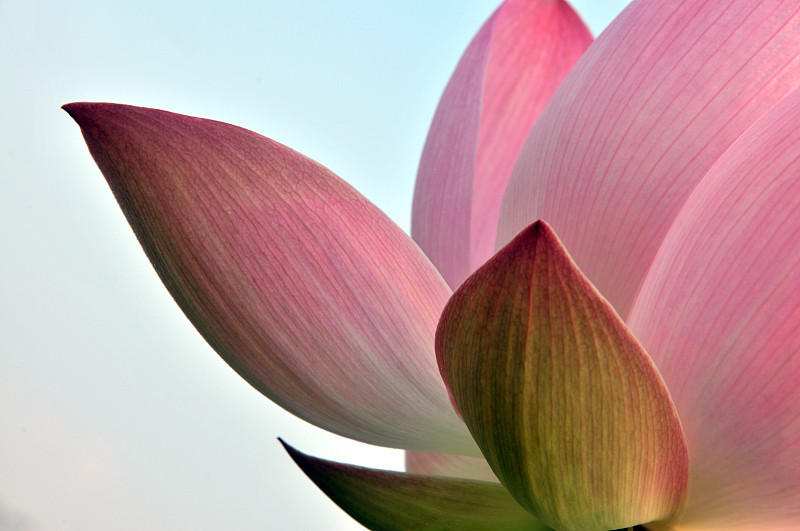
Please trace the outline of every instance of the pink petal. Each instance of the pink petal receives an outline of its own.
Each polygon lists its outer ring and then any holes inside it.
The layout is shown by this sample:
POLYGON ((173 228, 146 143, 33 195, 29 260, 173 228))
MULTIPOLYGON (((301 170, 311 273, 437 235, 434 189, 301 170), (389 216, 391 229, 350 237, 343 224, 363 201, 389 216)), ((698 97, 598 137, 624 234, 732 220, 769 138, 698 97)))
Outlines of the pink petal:
POLYGON ((800 90, 772 110, 731 147, 696 188, 667 235, 630 315, 630 326, 650 352, 665 379, 680 414, 690 450, 690 499, 685 523, 728 529, 800 529, 800 127, 800 90))
POLYGON ((462 416, 497 477, 520 504, 553 529, 597 531, 623 528, 669 519, 679 509, 686 494, 688 457, 680 423, 664 383, 649 357, 611 307, 580 272, 549 227, 542 221, 528 227, 461 285, 445 307, 436 335, 436 350, 442 372, 462 416))
POLYGON ((414 199, 411 234, 453 288, 494 253, 498 217, 504 191, 513 166, 529 130, 555 89, 592 40, 589 30, 564 0, 506 0, 482 27, 462 57, 440 101, 421 159, 414 199))
POLYGON ((408 451, 406 455, 406 472, 435 476, 444 476, 497 482, 499 481, 487 462, 481 457, 472 457, 459 455, 436 453, 408 451))
POLYGON ((213 348, 254 387, 296 415, 333 432, 374 444, 435 451, 478 452, 463 425, 453 411, 436 365, 433 344, 436 323, 450 291, 431 264, 409 238, 373 205, 325 168, 279 144, 254 133, 223 123, 123 105, 76 103, 64 107, 81 127, 87 144, 157 272, 181 308, 213 348))
POLYGON ((759 0, 638 1, 630 5, 595 42, 563 83, 531 131, 508 186, 499 227, 498 248, 535 219, 544 219, 553 226, 582 270, 625 318, 665 234, 683 203, 717 158, 757 119, 800 84, 800 5, 794 2, 766 2, 759 0))

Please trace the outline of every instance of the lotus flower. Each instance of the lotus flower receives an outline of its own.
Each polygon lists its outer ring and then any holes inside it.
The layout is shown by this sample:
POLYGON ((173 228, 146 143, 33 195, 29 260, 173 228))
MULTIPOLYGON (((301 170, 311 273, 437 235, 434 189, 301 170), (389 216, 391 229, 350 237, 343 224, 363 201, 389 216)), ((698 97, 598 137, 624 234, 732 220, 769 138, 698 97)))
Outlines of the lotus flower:
POLYGON ((66 106, 156 270, 177 302, 212 347, 252 385, 292 413, 330 431, 373 444, 409 449, 407 473, 381 471, 324 461, 286 448, 305 473, 344 510, 372 529, 534 529, 605 530, 637 526, 648 529, 800 529, 800 164, 800 11, 795 3, 757 0, 635 1, 593 42, 577 16, 560 0, 507 0, 481 29, 461 60, 442 98, 423 154, 414 202, 412 233, 417 245, 363 197, 321 165, 254 133, 227 124, 128 106, 78 103, 66 106))

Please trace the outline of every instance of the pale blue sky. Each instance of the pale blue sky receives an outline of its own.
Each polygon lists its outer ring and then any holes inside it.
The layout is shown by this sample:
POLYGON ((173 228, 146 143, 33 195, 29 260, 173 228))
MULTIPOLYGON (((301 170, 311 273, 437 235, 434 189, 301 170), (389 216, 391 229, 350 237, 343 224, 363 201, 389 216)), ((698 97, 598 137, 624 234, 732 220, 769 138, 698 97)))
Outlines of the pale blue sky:
MULTIPOLYGON (((170 0, 159 2, 0 0, 0 245, 0 529, 141 530, 346 530, 362 528, 330 503, 291 462, 275 439, 280 436, 303 451, 325 457, 379 467, 401 467, 401 454, 355 444, 306 425, 264 399, 221 362, 187 322, 156 277, 87 152, 78 129, 58 106, 76 100, 113 101, 161 108, 235 123, 273 138, 321 162, 345 178, 407 230, 416 165, 438 97, 466 44, 498 3, 494 0, 321 1, 315 0, 196 2, 170 0)), ((581 0, 573 3, 596 33, 604 27, 626 2, 581 0)))

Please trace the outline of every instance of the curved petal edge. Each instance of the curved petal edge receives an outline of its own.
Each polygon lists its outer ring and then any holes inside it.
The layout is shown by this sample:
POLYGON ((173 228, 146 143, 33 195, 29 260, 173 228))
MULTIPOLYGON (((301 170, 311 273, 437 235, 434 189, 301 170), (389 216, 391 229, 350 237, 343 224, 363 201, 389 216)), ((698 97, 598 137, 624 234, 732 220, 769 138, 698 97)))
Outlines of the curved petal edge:
POLYGON ((454 290, 470 273, 494 254, 498 218, 505 188, 518 155, 531 127, 559 84, 592 41, 591 33, 566 1, 560 0, 506 0, 481 28, 463 55, 442 96, 431 126, 421 159, 414 197, 411 234, 454 290))
POLYGON ((796 3, 753 0, 702 0, 671 2, 633 1, 594 42, 563 81, 532 129, 510 179, 502 206, 497 245, 498 249, 536 219, 544 219, 553 227, 583 272, 625 319, 666 233, 689 195, 719 157, 757 120, 800 85, 800 10, 796 3))
POLYGON ((682 524, 721 529, 795 529, 800 527, 800 283, 800 128, 800 89, 780 103, 753 126, 721 157, 693 192, 663 242, 630 315, 629 324, 653 357, 670 389, 684 426, 690 453, 690 495, 682 524))
POLYGON ((418 247, 377 208, 324 167, 271 140, 232 125, 155 110, 114 104, 74 103, 63 107, 79 124, 91 152, 153 266, 184 313, 221 357, 254 387, 292 413, 332 432, 374 444, 431 451, 478 453, 468 433, 452 409, 437 370, 433 345, 436 322, 451 291, 418 247))
POLYGON ((542 221, 527 228, 472 276, 455 293, 444 310, 437 332, 436 347, 440 367, 462 416, 494 472, 518 502, 551 527, 565 530, 604 531, 669 519, 679 510, 686 495, 688 457, 680 422, 665 385, 650 358, 611 307, 580 272, 550 228, 542 221))

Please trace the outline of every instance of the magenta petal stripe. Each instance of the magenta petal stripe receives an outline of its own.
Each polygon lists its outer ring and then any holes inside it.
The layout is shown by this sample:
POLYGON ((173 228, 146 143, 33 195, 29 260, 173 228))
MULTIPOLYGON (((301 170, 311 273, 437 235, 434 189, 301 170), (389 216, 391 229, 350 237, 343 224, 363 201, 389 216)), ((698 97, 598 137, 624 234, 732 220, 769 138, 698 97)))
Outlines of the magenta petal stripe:
POLYGON ((719 529, 797 529, 800 518, 800 127, 800 92, 795 92, 746 132, 716 164, 693 192, 665 239, 629 318, 630 326, 649 351, 668 384, 685 429, 690 452, 690 496, 685 522, 692 527, 708 526, 719 529))
POLYGON ((661 242, 688 195, 724 151, 756 120, 800 84, 800 3, 788 1, 732 0, 660 1, 640 0, 633 2, 590 47, 559 88, 533 128, 509 182, 501 214, 498 248, 536 219, 544 219, 553 227, 584 272, 625 319, 661 242))
POLYGON ((64 107, 82 128, 86 142, 156 271, 186 315, 220 356, 257 389, 297 416, 333 432, 373 444, 432 451, 477 453, 477 448, 451 406, 436 365, 433 347, 435 324, 451 291, 418 247, 380 211, 326 168, 267 138, 224 123, 122 105, 77 103, 64 107))
POLYGON ((562 0, 506 0, 482 27, 462 57, 441 99, 422 154, 414 197, 411 235, 431 259, 451 287, 456 288, 464 278, 494 253, 500 207, 507 182, 528 131, 559 84, 591 42, 591 34, 572 8, 562 0))

